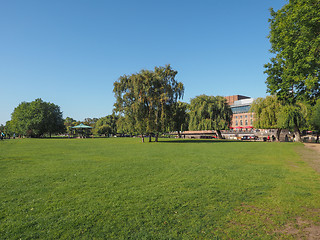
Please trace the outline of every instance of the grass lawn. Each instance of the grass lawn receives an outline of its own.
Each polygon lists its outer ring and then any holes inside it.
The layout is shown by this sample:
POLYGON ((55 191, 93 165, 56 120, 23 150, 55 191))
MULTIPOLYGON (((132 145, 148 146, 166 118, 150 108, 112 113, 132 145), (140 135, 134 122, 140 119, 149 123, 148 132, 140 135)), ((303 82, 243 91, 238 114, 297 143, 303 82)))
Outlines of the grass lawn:
POLYGON ((115 139, 26 139, 6 140, 0 142, 0 239, 168 239, 290 239, 309 236, 316 229, 320 229, 320 175, 311 168, 295 151, 300 148, 304 148, 302 144, 282 143, 199 141, 162 140, 158 143, 140 143, 140 139, 124 138, 115 139))

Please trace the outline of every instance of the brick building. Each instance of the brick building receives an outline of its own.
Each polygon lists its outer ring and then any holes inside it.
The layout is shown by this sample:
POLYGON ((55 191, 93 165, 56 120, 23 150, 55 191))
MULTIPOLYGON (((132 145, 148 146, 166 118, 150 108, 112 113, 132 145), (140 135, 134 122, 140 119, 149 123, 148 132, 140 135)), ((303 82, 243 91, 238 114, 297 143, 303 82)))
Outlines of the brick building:
POLYGON ((251 105, 254 99, 246 96, 238 95, 232 95, 234 96, 230 96, 224 97, 228 100, 227 101, 230 106, 233 113, 233 117, 231 126, 229 127, 232 129, 240 129, 249 130, 253 128, 253 124, 254 114, 249 112, 250 108, 251 105))

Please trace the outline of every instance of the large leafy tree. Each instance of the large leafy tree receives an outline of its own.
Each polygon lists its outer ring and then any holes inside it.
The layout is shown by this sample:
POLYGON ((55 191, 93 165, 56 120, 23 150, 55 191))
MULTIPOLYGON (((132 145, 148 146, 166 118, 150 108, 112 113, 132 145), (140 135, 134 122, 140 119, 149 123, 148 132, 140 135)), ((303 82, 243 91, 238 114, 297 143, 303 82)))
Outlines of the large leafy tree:
POLYGON ((232 111, 225 98, 220 96, 213 96, 201 95, 191 99, 190 107, 190 113, 189 130, 216 130, 219 138, 222 138, 221 130, 228 129, 231 123, 232 115, 232 111))
POLYGON ((105 135, 107 136, 113 134, 111 135, 115 135, 117 132, 117 127, 116 123, 118 119, 118 118, 116 115, 112 114, 113 115, 108 115, 97 120, 93 128, 93 133, 101 135, 105 135))
POLYGON ((178 101, 173 109, 173 114, 172 129, 173 131, 177 131, 179 139, 180 137, 181 139, 181 131, 185 131, 188 130, 189 120, 189 113, 188 115, 189 104, 187 103, 178 101))
POLYGON ((41 99, 37 99, 32 102, 23 102, 19 104, 19 106, 14 109, 10 123, 10 129, 17 134, 22 135, 34 137, 39 137, 45 134, 49 134, 51 137, 51 134, 60 133, 64 132, 65 128, 64 125, 64 121, 62 117, 62 113, 59 106, 49 102, 45 102, 41 99))
POLYGON ((310 124, 312 128, 312 129, 317 131, 317 137, 316 142, 319 142, 320 126, 320 98, 313 107, 312 112, 310 119, 310 124))
POLYGON ((281 109, 281 105, 276 96, 268 96, 265 98, 259 98, 255 99, 251 106, 250 111, 255 113, 254 118, 253 126, 258 129, 277 129, 276 138, 279 142, 280 138, 281 128, 279 128, 278 123, 278 115, 281 109))
POLYGON ((307 126, 307 122, 308 108, 306 104, 300 103, 296 103, 298 104, 291 104, 283 105, 280 110, 277 116, 278 120, 277 121, 278 127, 284 129, 288 129, 294 131, 295 135, 296 141, 301 141, 301 136, 300 129, 303 128, 307 126))
POLYGON ((268 90, 271 94, 276 94, 279 99, 287 103, 293 104, 299 101, 307 101, 313 104, 320 95, 320 83, 319 79, 320 75, 320 0, 290 0, 288 4, 284 5, 281 9, 276 12, 271 9, 270 30, 269 38, 271 43, 271 51, 275 56, 270 59, 270 63, 265 64, 266 72, 268 76, 266 81, 268 90))
POLYGON ((184 91, 183 83, 175 81, 175 77, 178 71, 173 70, 169 64, 164 67, 155 67, 154 71, 142 70, 138 73, 129 76, 125 75, 120 77, 114 84, 114 91, 116 99, 115 108, 115 112, 119 113, 125 120, 132 128, 131 131, 142 135, 142 140, 144 141, 143 135, 148 134, 155 134, 156 140, 159 133, 167 131, 171 123, 175 104, 178 100, 182 98, 184 91))

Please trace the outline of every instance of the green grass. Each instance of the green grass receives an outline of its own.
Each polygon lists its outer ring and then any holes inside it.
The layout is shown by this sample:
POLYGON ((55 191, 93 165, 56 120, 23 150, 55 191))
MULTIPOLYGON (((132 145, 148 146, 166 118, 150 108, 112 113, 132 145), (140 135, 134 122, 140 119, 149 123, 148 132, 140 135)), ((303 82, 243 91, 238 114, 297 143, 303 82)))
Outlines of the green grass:
POLYGON ((278 238, 289 239, 297 236, 284 230, 288 224, 294 224, 301 234, 304 226, 298 226, 295 219, 302 219, 310 225, 318 225, 320 221, 320 176, 302 160, 295 150, 302 147, 300 144, 282 143, 199 141, 186 141, 164 140, 158 143, 140 143, 140 139, 120 138, 112 139, 23 139, 0 141, 0 239, 168 239, 271 239, 278 238))

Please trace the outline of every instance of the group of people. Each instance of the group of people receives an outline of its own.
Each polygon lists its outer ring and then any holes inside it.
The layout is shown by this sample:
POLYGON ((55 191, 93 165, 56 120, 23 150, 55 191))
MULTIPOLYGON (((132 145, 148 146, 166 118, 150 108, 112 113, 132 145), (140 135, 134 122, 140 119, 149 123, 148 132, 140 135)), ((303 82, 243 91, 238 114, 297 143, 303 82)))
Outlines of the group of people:
POLYGON ((5 135, 2 131, 0 134, 0 140, 3 140, 5 137, 5 135))
MULTIPOLYGON (((2 140, 6 138, 6 134, 3 132, 1 132, 0 135, 0 140, 2 140)), ((11 139, 10 138, 10 135, 8 134, 7 133, 7 138, 11 139)), ((15 134, 14 132, 13 137, 15 140, 15 134)))
POLYGON ((269 134, 267 137, 267 141, 270 142, 271 140, 274 141, 276 140, 275 136, 273 134, 271 138, 269 134))

